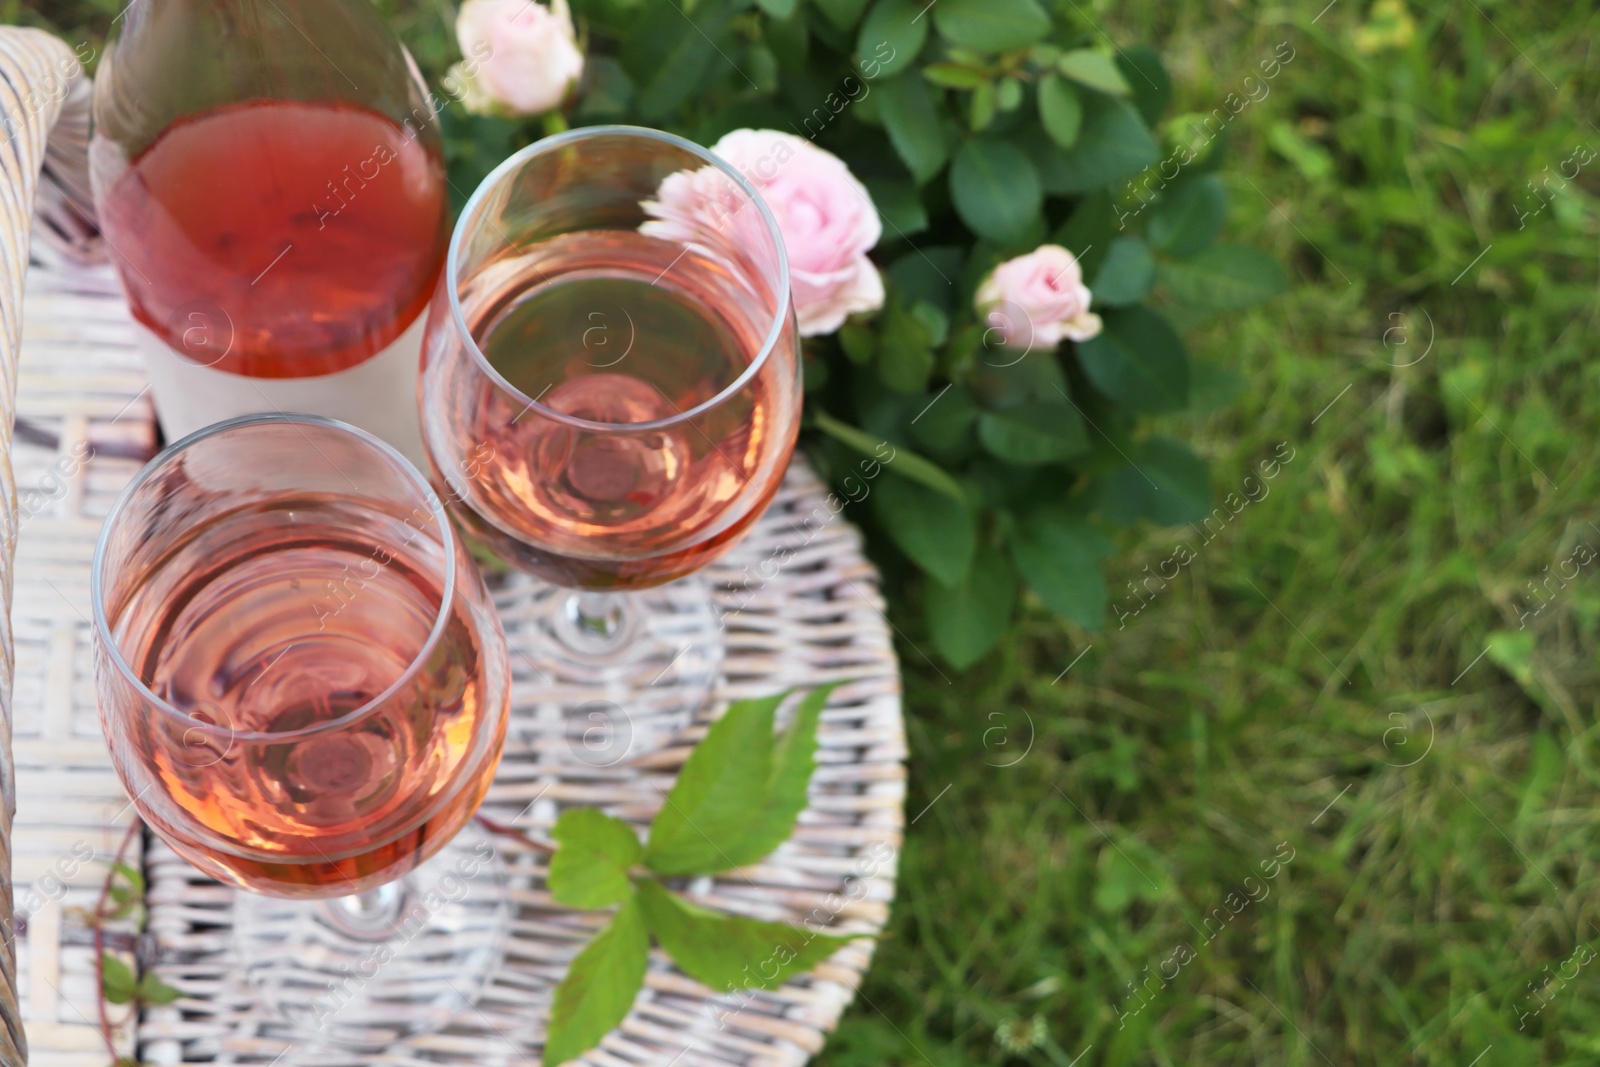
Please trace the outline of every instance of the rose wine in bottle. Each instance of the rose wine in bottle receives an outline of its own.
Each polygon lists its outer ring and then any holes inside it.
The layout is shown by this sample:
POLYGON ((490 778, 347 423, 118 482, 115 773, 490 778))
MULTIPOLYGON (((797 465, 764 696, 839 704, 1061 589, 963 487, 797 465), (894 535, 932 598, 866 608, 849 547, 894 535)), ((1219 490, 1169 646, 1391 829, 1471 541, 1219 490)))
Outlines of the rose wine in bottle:
POLYGON ((274 411, 312 413, 351 422, 387 439, 415 462, 422 460, 416 408, 416 375, 424 313, 442 263, 447 235, 446 179, 433 105, 404 49, 365 0, 165 0, 131 5, 97 76, 91 166, 102 229, 117 265, 149 370, 157 413, 169 440, 233 416, 274 411))

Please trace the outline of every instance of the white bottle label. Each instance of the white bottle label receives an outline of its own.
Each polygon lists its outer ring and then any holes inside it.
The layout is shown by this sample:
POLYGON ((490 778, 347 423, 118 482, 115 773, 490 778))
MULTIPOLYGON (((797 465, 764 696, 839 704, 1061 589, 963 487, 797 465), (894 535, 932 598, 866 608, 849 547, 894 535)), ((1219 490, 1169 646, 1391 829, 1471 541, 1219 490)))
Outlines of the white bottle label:
POLYGON ((351 423, 387 441, 426 473, 417 398, 420 351, 427 313, 425 308, 408 329, 388 347, 356 366, 325 375, 296 378, 249 377, 203 366, 177 353, 159 336, 135 320, 138 345, 146 361, 159 422, 169 443, 218 421, 245 415, 277 412, 319 415, 351 423))

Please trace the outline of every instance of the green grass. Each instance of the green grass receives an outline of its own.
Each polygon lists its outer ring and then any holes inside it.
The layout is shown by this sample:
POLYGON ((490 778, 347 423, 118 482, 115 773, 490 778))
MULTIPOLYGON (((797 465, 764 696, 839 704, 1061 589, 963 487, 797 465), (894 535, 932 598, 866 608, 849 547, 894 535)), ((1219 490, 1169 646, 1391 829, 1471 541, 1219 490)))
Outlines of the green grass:
MULTIPOLYGON (((1232 238, 1268 247, 1296 276, 1295 291, 1260 310, 1203 324, 1190 336, 1197 355, 1235 369, 1246 385, 1230 407, 1168 427, 1208 455, 1219 501, 1284 444, 1294 454, 1209 541, 1193 530, 1153 531, 1126 544, 1110 575, 1118 599, 1187 541, 1195 557, 1136 614, 1095 634, 1067 630, 1037 609, 990 660, 950 683, 904 646, 912 759, 908 834, 893 925, 857 1002, 819 1062, 837 1067, 922 1063, 1151 1064, 1590 1064, 1600 1061, 1600 966, 1586 966, 1562 988, 1550 976, 1578 967, 1577 946, 1597 943, 1600 557, 1538 600, 1529 589, 1585 545, 1600 552, 1600 373, 1590 358, 1596 321, 1597 158, 1537 216, 1527 185, 1600 136, 1586 118, 1600 85, 1589 56, 1600 19, 1561 4, 1411 3, 1411 42, 1369 56, 1355 42, 1371 11, 1358 0, 1273 6, 1182 0, 1060 4, 1121 40, 1151 40, 1167 58, 1177 84, 1176 112, 1211 110, 1285 40, 1296 56, 1231 126, 1232 238), (1007 1053, 995 1034, 1016 1036, 1037 1015, 1045 1025, 1033 1049, 1007 1053), (1259 864, 1293 853, 1266 881, 1259 864), (1150 978, 1142 1010, 1128 988, 1150 978)), ((83 4, 49 3, 43 12, 64 27, 87 17, 83 4)), ((916 612, 904 611, 898 626, 921 645, 916 612)), ((407 29, 431 18, 402 3, 407 29)))
POLYGON ((1411 44, 1365 57, 1353 42, 1369 12, 1355 0, 1284 7, 1143 1, 1095 15, 1115 38, 1153 40, 1178 82, 1178 111, 1209 111, 1283 40, 1297 55, 1233 124, 1233 235, 1271 249, 1298 275, 1296 291, 1261 310, 1204 325, 1192 339, 1197 353, 1236 370, 1248 384, 1232 407, 1172 428, 1209 456, 1217 495, 1243 491, 1252 467, 1285 441, 1295 455, 1209 543, 1193 531, 1153 531, 1115 561, 1112 590, 1147 576, 1185 540, 1196 558, 1142 610, 1098 634, 1066 632, 1036 610, 1019 641, 952 686, 906 654, 913 751, 910 833, 893 927, 857 1007, 824 1058, 829 1064, 1002 1062, 996 1026, 1041 1015, 1049 1039, 1020 1060, 1088 1064, 1581 1064, 1600 1060, 1600 988, 1574 947, 1596 943, 1596 635, 1600 590, 1593 561, 1540 601, 1528 590, 1583 544, 1600 550, 1595 469, 1600 420, 1590 342, 1596 310, 1594 164, 1520 231, 1514 205, 1536 206, 1525 185, 1600 136, 1582 117, 1597 88, 1587 64, 1596 19, 1552 5, 1414 4, 1411 44), (1134 1015, 1127 983, 1175 970, 1186 941, 1194 957, 1134 1015), (1272 881, 1243 882, 1283 841, 1295 855, 1272 881))

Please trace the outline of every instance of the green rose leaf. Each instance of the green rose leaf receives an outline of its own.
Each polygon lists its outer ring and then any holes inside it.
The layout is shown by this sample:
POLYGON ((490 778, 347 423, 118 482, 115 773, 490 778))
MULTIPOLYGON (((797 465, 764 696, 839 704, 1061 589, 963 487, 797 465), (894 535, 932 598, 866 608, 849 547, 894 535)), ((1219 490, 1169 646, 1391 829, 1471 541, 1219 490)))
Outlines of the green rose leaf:
POLYGON ((1071 195, 1089 192, 1135 175, 1161 159, 1160 148, 1136 109, 1126 101, 1092 93, 1084 102, 1084 122, 1075 146, 1067 152, 1045 139, 1036 157, 1040 177, 1046 191, 1058 195, 1071 195))
POLYGON ((1097 629, 1103 620, 1107 596, 1099 562, 1113 550, 1112 544, 1083 517, 1058 506, 1046 506, 1020 519, 1011 542, 1012 557, 1019 571, 1049 610, 1088 629, 1097 629))
POLYGON ((858 365, 863 365, 871 361, 876 353, 877 337, 868 327, 847 322, 837 333, 842 348, 849 360, 858 365))
POLYGON ((101 959, 101 978, 106 1000, 113 1004, 125 1004, 133 1000, 137 993, 138 983, 132 970, 127 963, 108 952, 103 952, 101 959))
POLYGON ((1081 130, 1083 115, 1082 106, 1077 94, 1066 80, 1055 74, 1048 74, 1040 81, 1038 89, 1038 105, 1041 122, 1051 139, 1063 149, 1071 148, 1076 142, 1081 130))
POLYGON ((978 420, 978 436, 987 451, 998 458, 1017 465, 1032 466, 1058 461, 1087 452, 1089 444, 1082 416, 1075 407, 1059 401, 1041 400, 1002 410, 983 413, 978 420))
POLYGON ((1131 411, 1148 414, 1179 410, 1187 405, 1189 391, 1188 360, 1183 342, 1161 316, 1140 305, 1131 308, 1109 311, 1104 317, 1105 328, 1099 336, 1077 345, 1077 357, 1082 368, 1096 388, 1131 411))
POLYGON ((649 936, 636 894, 627 900, 609 922, 575 958, 554 993, 549 1029, 542 1055, 543 1067, 557 1067, 593 1048, 624 1019, 643 983, 648 956, 649 936))
POLYGON ((878 64, 875 77, 891 77, 911 66, 925 43, 928 33, 929 19, 922 17, 922 6, 913 0, 878 0, 861 25, 857 40, 856 63, 865 69, 872 61, 878 64))
POLYGON ((930 81, 943 87, 966 90, 974 89, 990 80, 988 72, 980 68, 953 63, 935 63, 922 68, 923 76, 930 81))
POLYGON ((1190 409, 1199 412, 1208 412, 1218 410, 1228 405, 1242 393, 1247 383, 1243 376, 1232 370, 1213 363, 1198 360, 1191 362, 1190 409))
POLYGON ((896 465, 896 472, 919 483, 934 489, 958 501, 965 501, 965 494, 953 477, 941 467, 907 448, 889 445, 886 441, 819 411, 814 418, 818 429, 867 456, 896 465), (886 448, 890 454, 887 459, 883 453, 886 448))
POLYGON ((1270 299, 1287 290, 1287 280, 1276 261, 1259 249, 1234 245, 1216 245, 1186 261, 1162 264, 1160 279, 1176 299, 1200 311, 1209 312, 1241 309, 1270 299))
POLYGON ((791 975, 806 972, 851 940, 803 928, 718 913, 684 900, 656 882, 641 883, 638 899, 650 930, 684 973, 717 992, 728 992, 746 988, 777 989, 791 975))
POLYGON ((1009 51, 1025 47, 1045 36, 1051 28, 1050 18, 1036 0, 939 0, 932 7, 932 16, 939 33, 952 45, 987 53, 1009 51))
POLYGON ((798 5, 798 0, 757 0, 757 4, 764 13, 777 20, 786 21, 793 15, 798 5))
POLYGON ((1208 470, 1204 462, 1184 445, 1162 438, 1154 438, 1140 443, 1128 451, 1128 463, 1107 476, 1103 496, 1105 517, 1112 522, 1126 525, 1140 518, 1147 518, 1162 526, 1173 526, 1198 520, 1210 513, 1211 501, 1208 470))
POLYGON ((549 864, 548 886, 558 903, 577 908, 599 908, 619 903, 627 897, 631 889, 628 872, 639 860, 643 849, 632 827, 593 808, 572 808, 562 813, 551 832, 560 846, 549 864))
POLYGON ((923 392, 934 367, 933 336, 928 324, 906 307, 899 298, 889 301, 878 342, 878 376, 885 386, 896 392, 913 394, 923 392))
POLYGON ((1116 62, 1132 90, 1134 103, 1147 125, 1153 128, 1169 106, 1172 98, 1172 82, 1157 52, 1147 45, 1135 44, 1122 48, 1116 62))
POLYGON ((1122 96, 1129 95, 1132 89, 1113 59, 1099 52, 1088 49, 1070 51, 1059 59, 1056 66, 1062 75, 1099 92, 1122 96))
POLYGON ((924 588, 924 618, 935 647, 941 656, 959 671, 980 660, 998 641, 1010 624, 1015 604, 1017 577, 1005 555, 983 548, 977 552, 965 578, 952 588, 931 580, 924 588))
POLYGON ((1073 252, 1078 259, 1085 277, 1093 277, 1109 253, 1111 241, 1118 231, 1116 210, 1106 190, 1097 190, 1081 199, 1066 222, 1059 227, 1054 236, 1055 242, 1073 252))
POLYGON ((775 711, 788 694, 734 702, 691 753, 652 824, 643 860, 652 870, 665 875, 707 874, 751 864, 767 856, 788 837, 806 802, 806 789, 814 765, 815 735, 820 713, 833 687, 822 687, 811 692, 798 706, 788 730, 776 740, 773 733, 775 711))
POLYGON ((1009 142, 992 139, 974 139, 963 143, 951 166, 950 189, 956 210, 968 227, 980 236, 1004 243, 1022 239, 1038 218, 1043 200, 1043 193, 1036 170, 1027 155, 1009 142))
POLYGON ((910 425, 910 433, 916 442, 936 454, 948 454, 960 452, 970 439, 970 432, 979 414, 979 409, 968 389, 960 384, 952 384, 939 393, 929 397, 924 407, 910 425))
POLYGON ((697 92, 717 59, 718 39, 724 37, 731 9, 727 3, 699 4, 690 17, 669 4, 658 7, 648 13, 627 37, 621 51, 623 65, 637 86, 636 98, 641 116, 659 121, 671 115, 697 92))
POLYGON ((1195 179, 1182 183, 1163 195, 1152 209, 1147 233, 1150 241, 1156 247, 1177 258, 1192 256, 1210 246, 1222 229, 1227 216, 1227 192, 1217 175, 1203 175, 1195 179))
POLYGON ((965 576, 976 545, 976 523, 967 505, 891 473, 880 481, 874 490, 874 512, 892 540, 912 560, 945 585, 957 585, 965 576))
POLYGON ((1107 256, 1090 285, 1093 305, 1122 306, 1139 303, 1152 288, 1157 272, 1157 264, 1145 242, 1135 237, 1118 237, 1111 242, 1107 256))
POLYGON ((929 218, 915 188, 908 182, 889 179, 867 179, 862 182, 867 188, 874 206, 885 223, 889 234, 894 236, 905 237, 928 230, 929 218))
POLYGON ((839 30, 847 30, 856 24, 865 8, 867 0, 814 0, 815 4, 839 30))
POLYGON ((919 185, 929 180, 942 169, 949 155, 934 91, 922 77, 913 71, 879 83, 876 88, 880 114, 894 149, 919 185))

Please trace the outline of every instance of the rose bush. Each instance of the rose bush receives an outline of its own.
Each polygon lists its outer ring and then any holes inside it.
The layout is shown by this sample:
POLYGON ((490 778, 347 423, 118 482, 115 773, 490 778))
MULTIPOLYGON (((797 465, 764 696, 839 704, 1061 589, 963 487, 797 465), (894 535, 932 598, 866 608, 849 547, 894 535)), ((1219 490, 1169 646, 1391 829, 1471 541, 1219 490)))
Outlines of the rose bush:
MULTIPOLYGON (((1076 625, 1099 627, 1108 599, 1100 568, 1116 528, 1139 522, 1183 524, 1211 513, 1206 467, 1184 444, 1149 433, 1148 417, 1224 403, 1240 383, 1230 372, 1190 359, 1177 328, 1275 295, 1285 283, 1273 261, 1249 247, 1216 243, 1227 217, 1227 190, 1218 175, 1236 102, 1231 94, 1212 112, 1164 121, 1172 86, 1157 54, 1132 42, 1110 47, 1070 0, 715 0, 573 0, 579 40, 586 44, 582 80, 558 111, 538 121, 474 115, 454 106, 444 114, 452 182, 461 197, 512 150, 554 128, 622 121, 668 129, 717 149, 761 187, 787 236, 806 347, 807 449, 819 470, 847 491, 862 457, 895 456, 845 514, 861 524, 893 590, 920 602, 931 643, 950 665, 966 667, 996 645, 1026 593, 1076 625), (762 157, 780 154, 787 162, 763 171, 762 157)), ((691 218, 711 192, 688 183, 658 199, 657 223, 691 218)), ((510 65, 510 80, 549 73, 510 65)))

